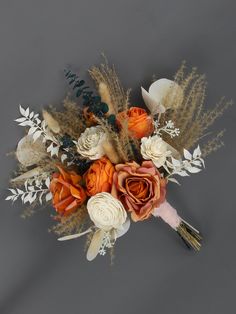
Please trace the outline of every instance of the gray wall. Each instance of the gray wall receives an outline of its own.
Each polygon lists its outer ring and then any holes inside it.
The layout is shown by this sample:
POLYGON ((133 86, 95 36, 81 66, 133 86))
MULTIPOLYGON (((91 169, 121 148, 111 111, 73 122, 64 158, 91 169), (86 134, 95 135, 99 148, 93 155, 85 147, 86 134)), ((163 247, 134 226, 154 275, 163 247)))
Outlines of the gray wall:
POLYGON ((170 77, 184 58, 190 65, 197 66, 201 72, 205 72, 209 80, 207 106, 211 106, 223 95, 236 99, 235 90, 235 34, 235 0, 154 0, 150 1, 128 0, 111 1, 51 0, 0 0, 0 82, 1 120, 0 127, 1 149, 1 162, 0 263, 0 314, 79 313, 87 314, 94 313, 114 313, 207 314, 235 313, 236 264, 235 233, 236 214, 235 203, 235 125, 236 111, 234 106, 216 125, 217 129, 227 128, 224 148, 207 159, 205 172, 182 180, 182 187, 172 186, 169 191, 169 199, 175 204, 182 216, 201 230, 204 236, 203 248, 199 254, 187 251, 175 233, 160 221, 155 220, 133 225, 129 233, 117 243, 115 264, 111 267, 109 257, 97 258, 92 264, 86 261, 84 251, 84 239, 59 244, 54 236, 46 231, 52 223, 50 216, 52 209, 45 209, 26 221, 20 218, 22 206, 19 202, 13 207, 4 200, 8 179, 16 164, 14 158, 6 157, 5 153, 13 150, 23 131, 13 121, 18 115, 18 103, 27 104, 37 111, 48 103, 58 105, 65 94, 67 86, 63 77, 63 68, 69 64, 83 75, 88 67, 101 61, 100 52, 105 52, 110 61, 115 64, 125 86, 133 88, 133 101, 138 105, 141 100, 139 89, 141 84, 147 86, 154 73, 161 77, 170 77))

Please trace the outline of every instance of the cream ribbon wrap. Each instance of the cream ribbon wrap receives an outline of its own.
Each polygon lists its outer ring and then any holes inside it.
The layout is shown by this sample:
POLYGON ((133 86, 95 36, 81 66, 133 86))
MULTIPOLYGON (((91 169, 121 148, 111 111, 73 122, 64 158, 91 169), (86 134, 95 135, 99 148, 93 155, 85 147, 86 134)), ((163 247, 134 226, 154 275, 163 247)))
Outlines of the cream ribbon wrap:
POLYGON ((153 216, 162 218, 162 220, 166 222, 169 226, 175 230, 177 230, 177 229, 180 224, 182 220, 178 214, 177 215, 177 210, 173 207, 166 201, 162 203, 159 208, 156 208, 153 213, 153 216))

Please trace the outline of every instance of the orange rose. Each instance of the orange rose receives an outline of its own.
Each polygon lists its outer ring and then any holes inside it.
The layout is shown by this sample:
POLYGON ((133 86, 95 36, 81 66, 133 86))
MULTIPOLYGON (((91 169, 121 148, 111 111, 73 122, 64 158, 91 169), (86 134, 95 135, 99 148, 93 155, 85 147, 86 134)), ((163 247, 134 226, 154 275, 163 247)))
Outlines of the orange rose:
POLYGON ((66 172, 65 170, 58 166, 60 173, 54 173, 50 185, 50 190, 53 196, 53 205, 57 212, 65 216, 70 214, 76 210, 86 199, 86 194, 84 190, 79 183, 81 180, 81 176, 77 175, 74 171, 70 171, 66 172))
POLYGON ((108 158, 104 157, 102 157, 102 158, 96 161, 92 164, 88 170, 85 175, 85 180, 87 192, 88 195, 91 196, 101 192, 110 192, 111 190, 112 181, 113 175, 115 170, 113 165, 108 158))
POLYGON ((149 136, 153 131, 153 120, 151 116, 148 116, 147 112, 143 109, 138 107, 131 107, 131 108, 118 114, 117 117, 117 123, 119 127, 121 127, 127 122, 128 126, 128 130, 132 136, 138 139, 149 136))
POLYGON ((154 165, 151 161, 144 161, 140 167, 135 161, 124 164, 119 164, 115 166, 116 171, 113 177, 113 182, 111 194, 115 197, 119 199, 123 204, 126 209, 131 212, 131 217, 133 221, 138 221, 146 219, 150 217, 154 210, 154 209, 159 207, 162 202, 164 202, 166 193, 166 180, 162 178, 160 174, 154 165))

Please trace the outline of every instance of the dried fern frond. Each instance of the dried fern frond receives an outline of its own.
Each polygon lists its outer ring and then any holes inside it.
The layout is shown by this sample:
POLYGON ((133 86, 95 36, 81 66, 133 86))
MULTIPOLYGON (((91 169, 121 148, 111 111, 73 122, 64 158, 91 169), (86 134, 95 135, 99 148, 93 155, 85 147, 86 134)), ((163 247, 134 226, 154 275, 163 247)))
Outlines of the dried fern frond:
MULTIPOLYGON (((106 86, 106 101, 110 102, 106 104, 110 107, 110 105, 113 109, 115 114, 116 114, 121 111, 127 110, 129 103, 129 98, 130 90, 126 91, 124 90, 118 77, 115 70, 114 66, 110 67, 108 64, 107 60, 105 58, 105 63, 101 64, 99 68, 95 66, 90 69, 89 72, 90 75, 95 82, 98 91, 101 91, 101 85, 99 84, 104 83, 103 87, 106 86), (100 90, 99 88, 100 85, 100 90)), ((100 94, 102 95, 100 96, 104 98, 104 94, 100 94)))
POLYGON ((60 133, 63 134, 67 134, 76 140, 85 129, 86 127, 85 120, 83 116, 83 112, 79 105, 71 100, 70 99, 69 97, 66 97, 63 103, 64 109, 66 109, 62 112, 60 112, 54 109, 53 108, 51 112, 53 116, 59 124, 60 126, 60 133))
POLYGON ((61 216, 55 217, 60 220, 59 221, 58 223, 49 230, 50 231, 54 232, 56 235, 61 236, 79 233, 82 231, 85 226, 87 222, 88 214, 87 209, 85 205, 82 205, 76 212, 68 216, 61 216))
MULTIPOLYGON (((192 68, 191 72, 187 74, 185 64, 184 62, 174 77, 175 82, 183 89, 183 96, 174 95, 176 99, 174 100, 178 102, 178 106, 173 106, 173 108, 167 111, 161 116, 160 121, 161 125, 163 125, 165 121, 172 120, 177 128, 181 131, 179 136, 172 139, 167 135, 164 135, 165 140, 174 147, 182 154, 183 148, 190 149, 200 140, 205 136, 208 128, 214 123, 217 118, 221 116, 228 107, 232 105, 232 101, 227 101, 223 97, 216 105, 213 109, 204 110, 204 105, 206 94, 206 88, 207 84, 205 76, 198 74, 196 68, 192 68), (178 99, 179 97, 183 99, 178 99)), ((173 99, 173 96, 170 89, 170 92, 165 99, 168 103, 168 99, 173 99)))

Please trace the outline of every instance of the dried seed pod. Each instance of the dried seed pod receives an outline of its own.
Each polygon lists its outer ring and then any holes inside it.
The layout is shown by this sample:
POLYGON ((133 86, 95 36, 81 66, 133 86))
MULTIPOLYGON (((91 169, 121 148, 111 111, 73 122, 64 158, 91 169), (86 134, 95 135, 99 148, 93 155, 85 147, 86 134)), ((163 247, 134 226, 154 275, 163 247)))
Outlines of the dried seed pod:
POLYGON ((104 230, 98 229, 94 234, 91 241, 90 245, 87 252, 87 260, 89 261, 93 261, 91 260, 95 259, 98 254, 101 247, 104 236, 104 230))
POLYGON ((19 162, 26 167, 37 164, 40 161, 47 156, 47 155, 44 143, 43 143, 41 138, 40 138, 35 141, 33 140, 33 136, 31 135, 27 135, 21 139, 18 143, 16 151, 16 156, 19 162))

